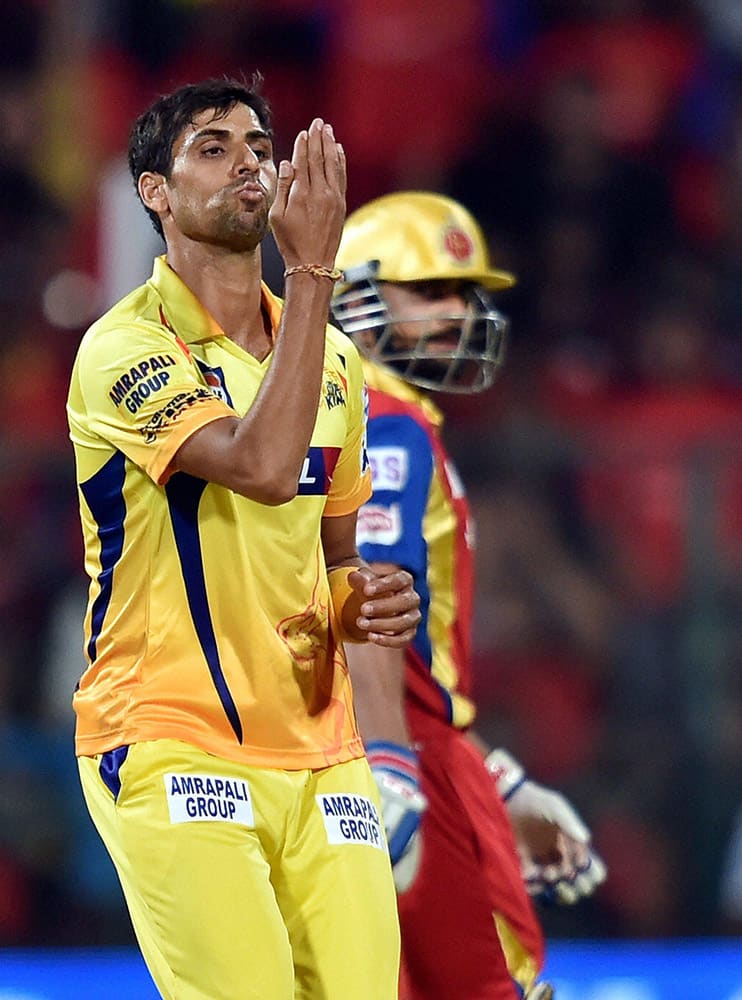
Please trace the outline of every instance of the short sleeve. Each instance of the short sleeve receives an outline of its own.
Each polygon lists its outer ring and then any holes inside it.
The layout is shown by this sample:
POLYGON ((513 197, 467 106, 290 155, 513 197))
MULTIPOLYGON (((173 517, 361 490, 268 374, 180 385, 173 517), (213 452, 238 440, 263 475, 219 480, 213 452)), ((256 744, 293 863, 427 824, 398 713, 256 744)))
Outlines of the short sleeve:
POLYGON ((176 341, 170 331, 141 322, 121 329, 92 330, 81 345, 72 378, 68 406, 71 436, 76 446, 94 447, 101 439, 120 451, 158 483, 166 481, 169 466, 179 446, 198 429, 212 421, 237 414, 204 385, 186 346, 176 341))
POLYGON ((348 428, 345 440, 335 467, 324 513, 328 516, 340 516, 357 510, 371 495, 371 478, 367 452, 368 399, 360 361, 355 346, 347 339, 338 355, 340 363, 347 373, 347 394, 348 428))

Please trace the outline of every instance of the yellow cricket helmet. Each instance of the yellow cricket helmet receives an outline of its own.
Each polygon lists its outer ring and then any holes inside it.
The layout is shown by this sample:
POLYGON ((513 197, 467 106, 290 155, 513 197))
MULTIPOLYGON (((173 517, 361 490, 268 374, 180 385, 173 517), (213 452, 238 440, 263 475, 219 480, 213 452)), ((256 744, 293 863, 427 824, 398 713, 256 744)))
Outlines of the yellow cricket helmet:
POLYGON ((465 280, 492 290, 504 289, 516 284, 513 274, 491 267, 486 242, 480 227, 467 209, 449 197, 434 193, 413 191, 388 194, 366 204, 347 217, 336 261, 336 266, 345 271, 371 260, 379 260, 377 280, 392 282, 443 280, 465 280))
POLYGON ((503 360, 507 322, 491 303, 489 292, 511 287, 516 281, 512 274, 492 267, 483 233, 471 214, 460 203, 440 194, 416 191, 393 193, 374 200, 348 215, 335 262, 344 274, 335 288, 332 306, 333 316, 366 356, 395 372, 400 377, 423 388, 452 392, 478 392, 490 387, 503 360), (394 315, 385 302, 384 283, 411 285, 430 282, 453 283, 462 306, 454 314, 438 317, 459 333, 456 346, 442 350, 429 321, 421 317, 394 315), (419 324, 419 336, 414 344, 400 342, 394 324, 419 324))

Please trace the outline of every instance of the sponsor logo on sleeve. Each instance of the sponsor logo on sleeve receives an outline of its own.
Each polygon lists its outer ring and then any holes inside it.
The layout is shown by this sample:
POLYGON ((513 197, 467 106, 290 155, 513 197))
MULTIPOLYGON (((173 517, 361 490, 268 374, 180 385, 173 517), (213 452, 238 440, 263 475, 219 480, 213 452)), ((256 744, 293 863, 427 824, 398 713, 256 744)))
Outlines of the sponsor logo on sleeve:
POLYGON ((211 391, 205 388, 199 388, 192 391, 180 393, 174 397, 163 407, 154 413, 148 423, 139 429, 147 444, 153 444, 157 438, 168 426, 172 425, 180 414, 198 402, 213 401, 213 395, 211 391))
POLYGON ((404 489, 408 479, 409 462, 407 449, 396 447, 373 447, 368 449, 369 460, 371 466, 373 487, 375 491, 387 490, 394 491, 400 491, 404 489))
POLYGON ((357 530, 356 535, 358 544, 372 544, 391 545, 400 540, 402 533, 402 520, 400 507, 397 503, 387 506, 368 503, 358 511, 357 530))
POLYGON ((160 354, 143 360, 138 364, 130 367, 128 371, 123 373, 111 387, 109 391, 109 397, 117 409, 123 403, 128 412, 135 414, 145 401, 152 395, 158 392, 168 384, 170 375, 167 369, 175 365, 177 361, 169 354, 160 354))
POLYGON ((208 822, 221 821, 254 827, 253 808, 248 784, 242 779, 212 775, 199 775, 187 773, 165 773, 164 778, 165 788, 171 824, 204 821, 208 822))
POLYGON ((382 850, 386 850, 386 843, 378 811, 373 802, 364 796, 346 793, 317 795, 316 800, 324 821, 329 844, 358 844, 370 846, 382 850))

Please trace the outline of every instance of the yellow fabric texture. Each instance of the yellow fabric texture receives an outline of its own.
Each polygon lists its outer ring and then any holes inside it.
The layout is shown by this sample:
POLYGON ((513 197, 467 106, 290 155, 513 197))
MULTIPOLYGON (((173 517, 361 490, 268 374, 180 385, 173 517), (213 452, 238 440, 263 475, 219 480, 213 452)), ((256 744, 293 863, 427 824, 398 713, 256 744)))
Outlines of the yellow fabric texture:
POLYGON ((225 762, 178 741, 160 740, 133 745, 115 777, 121 783, 115 798, 100 774, 100 758, 80 757, 80 774, 88 809, 116 865, 142 953, 164 1000, 393 1000, 397 997, 399 934, 395 897, 376 786, 365 758, 317 771, 283 771, 225 762), (352 840, 334 844, 328 836, 322 802, 341 813, 344 802, 368 802, 378 818, 379 846, 352 840), (173 786, 182 790, 189 781, 187 801, 208 816, 205 805, 236 803, 243 812, 249 800, 253 824, 220 818, 190 820, 187 810, 173 823, 173 786))
MULTIPOLYGON (((329 587, 320 539, 321 518, 352 513, 370 496, 370 476, 365 466, 363 377, 357 351, 345 336, 328 326, 321 405, 295 499, 276 507, 261 505, 220 486, 169 470, 176 449, 196 430, 217 419, 244 415, 254 399, 273 355, 260 362, 229 339, 161 257, 150 280, 103 316, 83 337, 73 371, 68 402, 68 418, 75 455, 85 549, 85 566, 91 582, 84 631, 88 665, 74 698, 77 753, 89 755, 144 740, 171 736, 237 762, 281 768, 315 768, 361 756, 363 749, 356 728, 343 649, 331 623, 329 587)), ((263 304, 276 333, 283 304, 263 286, 263 304)))

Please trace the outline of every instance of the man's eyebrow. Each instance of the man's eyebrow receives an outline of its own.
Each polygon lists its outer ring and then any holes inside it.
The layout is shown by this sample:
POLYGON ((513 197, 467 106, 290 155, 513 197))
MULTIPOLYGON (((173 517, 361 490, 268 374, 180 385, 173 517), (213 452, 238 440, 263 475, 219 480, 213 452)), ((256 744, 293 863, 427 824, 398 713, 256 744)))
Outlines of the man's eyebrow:
MULTIPOLYGON (((225 140, 231 138, 234 133, 230 130, 207 126, 195 132, 191 141, 196 141, 209 138, 225 140)), ((264 130, 260 129, 255 129, 245 133, 245 138, 249 141, 264 139, 272 142, 272 136, 264 130)))

